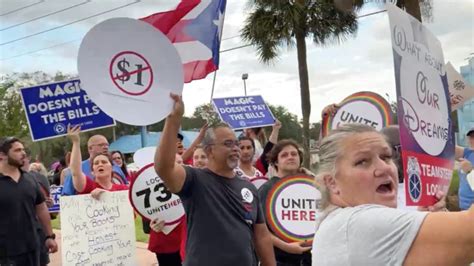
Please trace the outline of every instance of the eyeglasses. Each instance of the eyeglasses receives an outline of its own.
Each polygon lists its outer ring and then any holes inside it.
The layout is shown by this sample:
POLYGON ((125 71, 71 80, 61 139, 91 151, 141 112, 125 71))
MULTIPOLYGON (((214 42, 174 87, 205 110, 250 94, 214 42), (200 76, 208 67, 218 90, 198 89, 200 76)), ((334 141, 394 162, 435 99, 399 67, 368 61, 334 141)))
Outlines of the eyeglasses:
MULTIPOLYGON (((228 148, 232 148, 236 146, 239 146, 239 140, 225 140, 225 141, 221 143, 217 143, 224 146, 228 148)), ((209 145, 216 145, 216 143, 212 143, 209 145)))
POLYGON ((110 145, 107 143, 101 143, 99 144, 94 144, 91 146, 97 146, 102 148, 103 147, 107 147, 110 145))

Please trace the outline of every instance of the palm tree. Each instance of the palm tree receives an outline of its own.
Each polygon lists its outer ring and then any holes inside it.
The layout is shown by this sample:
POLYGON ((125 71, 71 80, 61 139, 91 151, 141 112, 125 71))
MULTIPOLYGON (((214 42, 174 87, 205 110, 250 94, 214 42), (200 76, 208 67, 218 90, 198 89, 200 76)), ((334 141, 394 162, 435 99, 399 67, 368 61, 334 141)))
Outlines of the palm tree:
POLYGON ((360 7, 363 3, 356 3, 350 7, 350 12, 336 8, 332 0, 250 0, 251 9, 241 33, 244 40, 256 46, 260 60, 265 63, 269 63, 278 57, 279 49, 283 46, 293 47, 296 42, 301 101, 303 120, 303 144, 304 152, 303 165, 309 168, 310 160, 309 146, 310 134, 309 121, 311 108, 306 49, 306 38, 311 38, 315 44, 322 45, 332 42, 338 42, 356 33, 357 29, 357 20, 353 11, 360 7))

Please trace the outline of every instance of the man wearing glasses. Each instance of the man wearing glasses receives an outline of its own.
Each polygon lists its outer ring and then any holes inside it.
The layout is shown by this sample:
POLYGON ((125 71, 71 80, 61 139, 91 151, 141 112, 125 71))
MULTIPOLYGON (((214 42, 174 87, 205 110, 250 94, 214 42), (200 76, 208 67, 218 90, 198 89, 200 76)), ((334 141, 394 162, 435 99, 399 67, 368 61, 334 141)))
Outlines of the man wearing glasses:
POLYGON ((176 135, 179 129, 184 110, 184 104, 180 96, 171 94, 171 98, 175 101, 173 109, 167 118, 155 156, 155 169, 157 173, 163 180, 170 191, 179 195, 183 202, 187 217, 187 230, 186 257, 184 262, 185 266, 200 265, 257 265, 256 252, 262 265, 275 265, 275 259, 270 235, 265 223, 257 190, 250 182, 236 176, 233 170, 238 166, 240 155, 239 142, 234 133, 228 126, 223 124, 207 129, 202 142, 203 147, 208 157, 208 169, 200 169, 183 166, 175 163, 176 144, 176 135))
POLYGON ((45 245, 49 252, 53 253, 57 251, 58 247, 50 223, 50 216, 40 186, 33 176, 21 169, 26 158, 25 148, 19 139, 12 137, 0 139, 0 265, 40 265, 40 241, 44 241, 45 245), (47 236, 40 239, 38 233, 37 226, 40 222, 47 236))
MULTIPOLYGON (((87 143, 88 148, 89 158, 82 162, 82 171, 87 177, 94 178, 91 167, 91 159, 101 154, 109 155, 109 144, 107 140, 104 136, 100 135, 95 135, 90 137, 87 143)), ((65 177, 63 192, 63 195, 77 195, 73 185, 71 171, 70 173, 69 169, 65 177)), ((115 164, 113 166, 113 178, 112 182, 116 184, 127 184, 128 182, 123 172, 120 167, 115 164)))

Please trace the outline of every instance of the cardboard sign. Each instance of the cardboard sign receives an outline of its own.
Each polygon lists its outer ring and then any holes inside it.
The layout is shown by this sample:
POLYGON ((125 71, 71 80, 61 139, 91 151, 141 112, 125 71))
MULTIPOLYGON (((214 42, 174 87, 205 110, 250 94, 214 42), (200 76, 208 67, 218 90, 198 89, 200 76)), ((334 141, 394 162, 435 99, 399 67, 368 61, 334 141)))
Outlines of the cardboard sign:
POLYGON ((314 186, 313 177, 298 175, 283 178, 273 185, 267 196, 266 203, 266 219, 272 231, 281 239, 289 243, 294 242, 307 241, 308 243, 312 242, 314 236, 316 223, 316 212, 321 199, 321 193, 314 186))
POLYGON ((152 147, 145 147, 138 150, 133 154, 133 160, 134 162, 140 169, 154 162, 154 158, 156 149, 156 145, 152 147))
POLYGON ((162 231, 167 234, 173 230, 179 224, 181 219, 184 215, 184 209, 180 198, 175 194, 169 192, 162 180, 157 175, 154 169, 154 164, 149 164, 141 169, 137 174, 137 177, 132 182, 129 192, 130 201, 135 210, 142 216, 149 220, 153 220, 157 218, 165 221, 165 226, 162 231))
POLYGON ((93 199, 90 195, 85 195, 62 197, 60 201, 61 209, 61 253, 63 265, 137 265, 135 250, 135 229, 133 211, 129 203, 128 198, 127 191, 119 191, 117 192, 106 192, 102 194, 100 200, 93 199))
POLYGON ((357 123, 369 125, 379 130, 391 124, 392 124, 392 117, 393 117, 390 105, 382 96, 372 92, 365 91, 352 94, 342 101, 339 105, 340 106, 334 116, 328 116, 323 118, 322 124, 322 133, 324 137, 333 129, 335 129, 344 124, 353 123, 357 123))
POLYGON ((417 20, 393 5, 386 4, 389 16, 395 69, 395 77, 397 88, 398 112, 398 119, 400 126, 400 133, 406 193, 406 201, 408 206, 418 205, 425 206, 433 205, 437 200, 435 196, 438 189, 447 193, 451 178, 454 162, 454 134, 450 117, 451 107, 448 89, 448 83, 441 44, 432 33, 417 20))
POLYGON ((113 18, 102 22, 93 27, 85 36, 80 47, 78 57, 78 71, 85 88, 93 101, 105 112, 116 119, 126 124, 141 126, 153 124, 165 118, 172 109, 174 102, 170 97, 170 93, 181 95, 184 80, 182 63, 176 49, 165 35, 148 23, 130 18, 113 18))
POLYGON ((470 86, 467 82, 465 82, 463 78, 455 69, 449 61, 445 66, 449 85, 449 93, 451 101, 451 106, 452 112, 462 106, 467 101, 474 97, 474 87, 470 86))
POLYGON ((33 141, 43 140, 66 135, 68 124, 77 125, 81 125, 81 131, 87 131, 116 125, 115 121, 101 110, 89 97, 81 87, 80 80, 71 80, 23 88, 20 90, 24 109, 29 124, 30 132, 33 141))
POLYGON ((237 129, 259 127, 269 126, 275 124, 275 118, 261 96, 245 96, 241 97, 217 98, 212 100, 216 111, 220 116, 221 120, 229 124, 234 130, 237 129))
POLYGON ((53 206, 52 206, 48 209, 50 213, 58 213, 60 210, 60 198, 62 194, 63 186, 50 185, 50 197, 52 198, 53 202, 53 206))

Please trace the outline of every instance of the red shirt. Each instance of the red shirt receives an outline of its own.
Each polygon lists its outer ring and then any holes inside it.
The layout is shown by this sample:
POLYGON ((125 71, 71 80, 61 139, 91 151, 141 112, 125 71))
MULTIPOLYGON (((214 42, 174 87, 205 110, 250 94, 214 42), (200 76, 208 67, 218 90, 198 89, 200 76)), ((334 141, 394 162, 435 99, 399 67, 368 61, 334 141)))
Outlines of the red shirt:
POLYGON ((161 232, 157 233, 151 229, 150 234, 148 249, 152 252, 160 254, 167 253, 172 253, 180 251, 182 243, 183 230, 186 231, 186 220, 184 216, 181 220, 178 226, 175 228, 167 235, 161 232))
POLYGON ((112 184, 112 185, 111 189, 107 189, 102 187, 101 185, 94 181, 90 178, 86 176, 86 184, 83 191, 78 193, 81 194, 90 194, 94 189, 99 188, 109 191, 116 191, 127 190, 129 189, 127 185, 121 184, 112 184))

